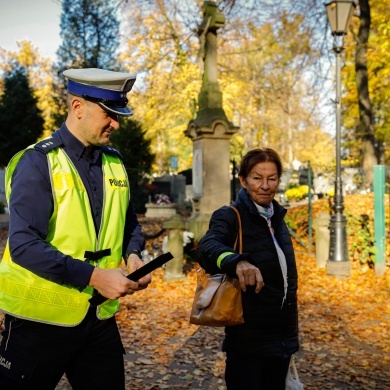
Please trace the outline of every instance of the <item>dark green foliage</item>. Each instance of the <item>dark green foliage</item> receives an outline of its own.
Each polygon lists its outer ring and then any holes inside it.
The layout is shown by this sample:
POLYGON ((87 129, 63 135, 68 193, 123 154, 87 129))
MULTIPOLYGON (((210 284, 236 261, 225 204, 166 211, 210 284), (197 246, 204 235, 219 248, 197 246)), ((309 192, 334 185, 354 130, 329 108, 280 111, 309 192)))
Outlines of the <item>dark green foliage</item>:
POLYGON ((146 185, 149 180, 148 176, 152 171, 152 165, 155 159, 155 155, 151 154, 150 149, 151 140, 145 139, 145 134, 140 123, 131 119, 120 118, 121 126, 120 131, 114 131, 111 136, 112 145, 123 155, 125 165, 129 178, 131 194, 131 198, 137 213, 145 213, 145 205, 148 200, 148 193, 146 189, 146 185))
POLYGON ((100 68, 110 70, 120 70, 117 61, 117 50, 119 46, 119 24, 116 14, 118 4, 118 0, 63 0, 60 26, 61 30, 60 35, 62 39, 62 43, 57 52, 58 59, 58 63, 53 66, 57 74, 54 82, 53 89, 54 99, 59 109, 53 115, 56 125, 59 127, 65 119, 66 107, 65 92, 66 94, 66 83, 62 73, 64 70, 72 68, 100 68))
POLYGON ((35 143, 42 134, 44 121, 40 111, 37 106, 38 100, 34 97, 32 89, 30 87, 26 69, 16 62, 12 69, 5 74, 3 94, 0 99, 0 166, 5 167, 13 155, 31 144, 35 143))
POLYGON ((373 267, 376 259, 376 254, 378 250, 374 243, 374 237, 372 232, 373 228, 373 221, 368 215, 364 214, 360 215, 355 215, 351 213, 347 214, 348 226, 348 234, 353 235, 354 239, 351 242, 351 246, 350 250, 353 260, 358 259, 361 264, 366 264, 371 267, 373 267))
POLYGON ((59 59, 63 69, 68 68, 100 68, 116 70, 116 54, 119 44, 119 23, 116 16, 117 1, 109 0, 63 0, 62 5, 61 24, 60 22, 62 43, 57 53, 59 59))

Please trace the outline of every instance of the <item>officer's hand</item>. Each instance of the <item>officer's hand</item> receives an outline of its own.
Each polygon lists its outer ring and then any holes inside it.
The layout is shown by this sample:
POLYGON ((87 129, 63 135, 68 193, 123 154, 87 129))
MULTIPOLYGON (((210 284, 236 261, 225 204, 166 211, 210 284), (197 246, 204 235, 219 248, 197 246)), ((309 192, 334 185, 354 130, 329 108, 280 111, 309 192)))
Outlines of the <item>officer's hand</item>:
MULTIPOLYGON (((144 266, 144 262, 135 254, 130 254, 127 260, 127 270, 128 274, 129 274, 140 268, 144 266)), ((148 286, 151 281, 151 274, 148 274, 138 280, 138 287, 136 291, 144 289, 148 286)))
POLYGON ((236 269, 236 273, 239 279, 240 284, 242 291, 246 292, 246 286, 248 285, 252 286, 256 285, 255 291, 257 294, 261 290, 264 285, 263 278, 259 269, 255 266, 245 260, 242 260, 237 263, 236 269))
POLYGON ((139 289, 138 283, 130 280, 125 277, 126 271, 119 268, 107 269, 94 268, 90 280, 89 285, 96 289, 100 294, 109 299, 116 299, 120 297, 128 294, 132 294, 139 289))

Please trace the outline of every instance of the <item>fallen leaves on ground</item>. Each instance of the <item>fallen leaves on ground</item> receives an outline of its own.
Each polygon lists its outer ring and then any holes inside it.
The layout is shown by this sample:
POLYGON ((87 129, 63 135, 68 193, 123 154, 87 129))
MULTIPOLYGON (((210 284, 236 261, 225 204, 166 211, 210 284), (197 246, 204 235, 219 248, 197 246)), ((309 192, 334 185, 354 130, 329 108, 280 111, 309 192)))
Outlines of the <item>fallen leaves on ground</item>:
MULTIPOLYGON (((376 276, 373 269, 361 269, 357 263, 353 265, 350 277, 343 279, 327 275, 326 269, 317 268, 315 256, 306 252, 299 243, 294 242, 299 274, 299 304, 301 349, 297 354, 296 363, 306 390, 327 389, 382 390, 390 387, 390 346, 389 342, 390 314, 389 302, 390 272, 388 267, 384 276, 376 276)), ((196 283, 195 271, 190 268, 184 281, 164 281, 164 273, 161 269, 154 272, 152 285, 147 290, 123 299, 121 311, 117 316, 127 354, 128 389, 224 389, 224 355, 220 350, 224 329, 200 327, 187 323, 196 283)), ((373 196, 346 196, 346 211, 358 214, 366 213, 372 216, 373 196)), ((317 212, 321 212, 321 203, 312 208, 317 212)), ((154 226, 153 231, 159 230, 154 226)))
MULTIPOLYGON (((390 318, 390 270, 387 266, 384 276, 376 276, 373 270, 362 270, 354 264, 350 277, 342 279, 327 275, 326 269, 317 268, 315 256, 306 252, 299 244, 295 243, 299 280, 298 302, 299 306, 301 350, 297 353, 296 366, 306 390, 338 389, 369 390, 379 390, 390 389, 390 345, 389 340, 390 318)), ((145 290, 121 299, 121 307, 117 319, 126 353, 125 360, 127 390, 190 389, 224 390, 224 355, 221 351, 223 329, 202 327, 189 324, 188 320, 196 283, 195 270, 187 262, 184 280, 164 281, 164 269, 154 270, 152 284, 145 290)), ((56 390, 71 389, 64 378, 56 390)), ((149 232, 156 232, 162 227, 154 221, 149 232)), ((354 201, 362 211, 367 203, 354 201)), ((160 244, 163 237, 158 237, 160 244)))
MULTIPOLYGON (((389 336, 390 322, 389 299, 390 272, 386 272, 385 276, 380 277, 354 269, 350 278, 340 279, 327 275, 326 270, 317 268, 314 256, 297 251, 297 260, 299 271, 299 297, 301 349, 297 355, 296 363, 305 389, 347 389, 382 390, 390 387, 390 359, 389 336)), ((154 272, 152 285, 144 291, 122 299, 121 310, 117 316, 126 352, 127 389, 223 389, 224 355, 220 350, 223 333, 223 329, 199 327, 187 323, 196 283, 196 275, 193 269, 188 272, 184 281, 164 282, 164 273, 161 269, 154 272)))
MULTIPOLYGON (((389 337, 390 321, 389 298, 390 274, 389 270, 381 277, 354 269, 349 278, 341 279, 326 274, 326 269, 318 269, 313 255, 301 252, 297 249, 297 261, 299 272, 299 301, 301 350, 297 354, 296 363, 301 380, 307 390, 327 389, 380 390, 390 388, 390 350, 389 337)), ((224 355, 220 350, 224 329, 201 327, 189 324, 188 319, 197 278, 194 269, 190 270, 183 281, 165 281, 163 269, 154 271, 152 283, 148 289, 122 299, 117 319, 125 349, 126 389, 131 390, 178 389, 199 389, 220 390, 225 389, 223 378, 224 366, 224 355)), ((64 379, 58 389, 68 389, 64 379)))
POLYGON ((342 279, 326 275, 326 270, 316 267, 315 258, 304 253, 297 253, 297 260, 299 271, 299 301, 301 350, 298 354, 297 365, 303 381, 308 389, 383 389, 390 388, 390 351, 389 337, 390 321, 389 298, 390 274, 389 269, 383 277, 375 276, 373 272, 364 272, 358 269, 353 269, 350 278, 342 279))

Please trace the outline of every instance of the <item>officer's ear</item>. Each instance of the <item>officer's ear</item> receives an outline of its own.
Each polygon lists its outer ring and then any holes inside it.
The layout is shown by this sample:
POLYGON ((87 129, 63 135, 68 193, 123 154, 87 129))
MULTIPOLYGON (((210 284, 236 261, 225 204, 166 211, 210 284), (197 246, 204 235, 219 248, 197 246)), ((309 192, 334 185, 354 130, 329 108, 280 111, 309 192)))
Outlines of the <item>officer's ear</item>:
POLYGON ((69 105, 69 109, 73 112, 75 116, 79 119, 81 118, 83 109, 86 104, 86 102, 84 99, 77 96, 71 96, 70 98, 69 105))

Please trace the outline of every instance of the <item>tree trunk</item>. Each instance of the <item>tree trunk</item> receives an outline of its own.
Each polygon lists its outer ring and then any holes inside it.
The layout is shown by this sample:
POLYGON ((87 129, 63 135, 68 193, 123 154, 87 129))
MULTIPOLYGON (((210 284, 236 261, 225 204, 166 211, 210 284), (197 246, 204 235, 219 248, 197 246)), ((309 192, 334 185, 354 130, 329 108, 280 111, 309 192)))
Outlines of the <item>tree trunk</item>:
POLYGON ((373 116, 368 86, 367 55, 367 46, 370 29, 371 18, 370 11, 369 0, 360 0, 360 25, 357 40, 356 56, 355 63, 359 110, 359 125, 358 134, 362 141, 362 162, 365 175, 365 186, 370 187, 373 181, 373 166, 379 163, 379 151, 375 137, 374 130, 373 116))

